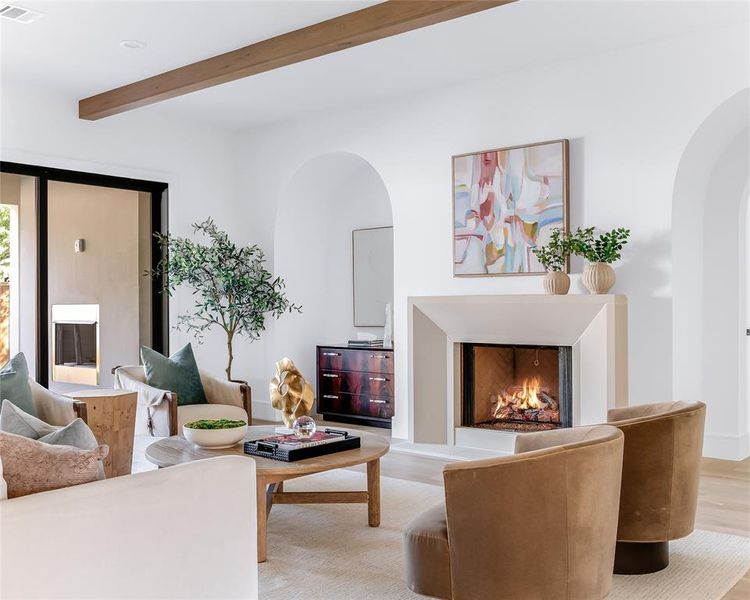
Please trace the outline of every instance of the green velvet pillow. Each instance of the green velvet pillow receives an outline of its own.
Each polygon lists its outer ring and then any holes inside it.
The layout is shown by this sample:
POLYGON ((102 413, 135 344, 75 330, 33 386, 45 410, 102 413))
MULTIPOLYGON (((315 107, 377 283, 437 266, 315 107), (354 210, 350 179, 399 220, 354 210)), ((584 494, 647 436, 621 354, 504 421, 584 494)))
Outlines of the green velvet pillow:
POLYGON ((192 349, 191 344, 187 344, 168 358, 156 351, 145 346, 141 346, 141 356, 148 385, 162 390, 166 390, 177 394, 178 405, 206 404, 207 400, 192 349))
POLYGON ((6 399, 23 410, 25 412, 37 417, 37 413, 28 379, 29 375, 27 363, 23 353, 18 353, 0 369, 0 401, 6 399))

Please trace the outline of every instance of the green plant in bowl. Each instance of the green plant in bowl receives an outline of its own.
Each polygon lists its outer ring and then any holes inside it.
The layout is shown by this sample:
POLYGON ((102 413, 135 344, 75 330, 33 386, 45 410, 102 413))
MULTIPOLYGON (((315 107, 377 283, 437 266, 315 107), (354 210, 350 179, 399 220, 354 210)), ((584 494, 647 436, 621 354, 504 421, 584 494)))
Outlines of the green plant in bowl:
POLYGON ((214 449, 229 448, 242 441, 248 430, 248 426, 246 420, 220 419, 202 419, 186 423, 182 428, 183 436, 189 441, 197 446, 207 449, 214 449))
POLYGON ((219 419, 202 419, 187 423, 184 426, 190 429, 211 430, 224 429, 228 429, 240 427, 247 425, 245 421, 241 420, 219 419))

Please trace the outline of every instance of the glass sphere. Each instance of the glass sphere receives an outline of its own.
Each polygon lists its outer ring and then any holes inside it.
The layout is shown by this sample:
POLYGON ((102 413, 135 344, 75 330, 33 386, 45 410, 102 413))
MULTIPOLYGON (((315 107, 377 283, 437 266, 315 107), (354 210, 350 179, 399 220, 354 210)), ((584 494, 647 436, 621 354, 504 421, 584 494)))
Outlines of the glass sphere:
POLYGON ((316 423, 310 416, 301 416, 295 420, 292 429, 295 436, 299 438, 309 438, 316 432, 316 423))

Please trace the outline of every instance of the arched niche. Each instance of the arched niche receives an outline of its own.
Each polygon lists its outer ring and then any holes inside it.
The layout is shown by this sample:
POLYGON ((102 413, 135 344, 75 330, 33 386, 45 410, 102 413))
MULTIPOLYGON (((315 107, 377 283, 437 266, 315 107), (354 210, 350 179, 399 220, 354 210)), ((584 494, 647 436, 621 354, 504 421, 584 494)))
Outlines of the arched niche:
POLYGON ((680 160, 674 187, 672 220, 673 304, 673 387, 675 399, 704 401, 708 405, 704 453, 709 456, 739 460, 750 453, 748 440, 747 341, 744 331, 747 326, 746 211, 750 156, 750 90, 745 89, 725 101, 707 117, 691 138, 680 160))
POLYGON ((277 212, 274 235, 274 269, 286 282, 288 298, 303 307, 301 314, 288 316, 275 322, 272 348, 274 361, 284 356, 290 357, 312 384, 315 377, 315 347, 320 344, 341 343, 353 338, 358 331, 367 331, 382 337, 383 330, 354 327, 353 296, 352 230, 393 225, 393 218, 389 194, 379 174, 370 163, 358 155, 343 152, 322 155, 308 161, 297 170, 283 189, 277 212))

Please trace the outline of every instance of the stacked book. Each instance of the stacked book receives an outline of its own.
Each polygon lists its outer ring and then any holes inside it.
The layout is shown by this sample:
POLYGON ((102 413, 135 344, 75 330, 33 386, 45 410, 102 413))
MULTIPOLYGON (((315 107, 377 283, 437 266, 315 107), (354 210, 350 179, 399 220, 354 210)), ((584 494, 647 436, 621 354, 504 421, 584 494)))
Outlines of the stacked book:
POLYGON ((365 340, 357 339, 359 340, 348 340, 348 346, 352 347, 371 348, 383 347, 383 339, 365 340))

